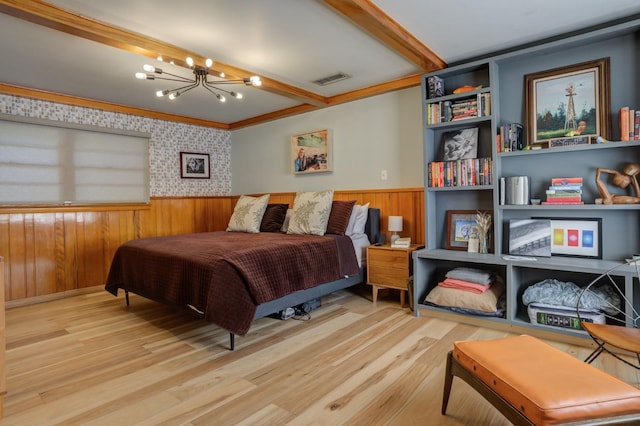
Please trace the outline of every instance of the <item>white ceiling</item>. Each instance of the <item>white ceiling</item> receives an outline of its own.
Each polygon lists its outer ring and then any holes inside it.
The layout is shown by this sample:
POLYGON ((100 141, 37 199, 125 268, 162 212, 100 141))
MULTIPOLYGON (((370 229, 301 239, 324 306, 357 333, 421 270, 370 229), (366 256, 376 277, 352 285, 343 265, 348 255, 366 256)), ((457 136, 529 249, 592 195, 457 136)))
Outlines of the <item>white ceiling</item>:
MULTIPOLYGON (((395 47, 390 47, 374 36, 375 24, 363 29, 355 23, 358 12, 345 16, 329 5, 331 1, 309 0, 54 0, 47 1, 30 0, 32 5, 49 4, 129 32, 133 32, 240 69, 287 86, 290 93, 298 89, 318 95, 320 106, 331 104, 339 95, 426 72, 395 47), (337 72, 349 74, 353 78, 323 87, 315 85, 311 81, 337 72)), ((134 75, 147 62, 176 74, 190 76, 189 69, 158 62, 143 55, 57 30, 18 18, 11 0, 0 0, 0 21, 0 83, 14 85, 217 122, 230 125, 279 111, 304 106, 298 96, 276 94, 271 91, 240 86, 222 86, 244 93, 243 100, 229 99, 222 105, 207 91, 197 88, 172 101, 153 95, 158 90, 180 86, 173 82, 135 80, 134 75)), ((640 0, 541 0, 535 1, 493 0, 451 0, 444 2, 425 0, 349 0, 344 4, 373 3, 446 63, 452 63, 514 46, 640 13, 640 0)), ((382 92, 377 87, 366 94, 382 92)))

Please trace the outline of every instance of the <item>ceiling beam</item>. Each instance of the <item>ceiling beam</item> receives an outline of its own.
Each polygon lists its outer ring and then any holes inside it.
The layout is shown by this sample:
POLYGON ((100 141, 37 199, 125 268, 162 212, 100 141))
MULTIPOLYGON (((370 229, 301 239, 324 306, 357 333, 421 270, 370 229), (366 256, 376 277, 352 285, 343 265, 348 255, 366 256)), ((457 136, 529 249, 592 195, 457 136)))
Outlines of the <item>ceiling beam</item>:
MULTIPOLYGON (((422 73, 404 77, 363 88, 326 98, 327 106, 331 106, 349 102, 377 95, 420 85, 422 73)), ((320 108, 307 104, 296 106, 258 116, 232 123, 229 126, 229 130, 233 130, 257 124, 303 113, 315 110, 320 108)))
MULTIPOLYGON (((177 65, 188 67, 185 60, 189 55, 198 64, 204 64, 206 59, 201 55, 161 41, 77 14, 40 0, 0 0, 0 12, 27 21, 89 40, 155 59, 161 56, 165 62, 173 61, 177 65)), ((426 72, 444 68, 446 63, 377 7, 368 0, 322 0, 328 5, 342 13, 353 22, 397 52, 418 65, 426 72)), ((325 97, 288 84, 261 76, 262 84, 258 89, 299 101, 299 105, 229 124, 195 119, 192 124, 196 123, 226 129, 245 127, 330 106, 418 85, 420 81, 420 75, 411 75, 330 97, 325 97)), ((149 116, 150 111, 69 96, 21 88, 17 89, 8 85, 0 85, 0 92, 16 94, 66 103, 78 102, 82 105, 117 111, 125 109, 131 113, 135 110, 145 116, 149 116)), ((215 61, 210 71, 214 75, 224 72, 228 79, 242 79, 257 74, 231 65, 215 61)), ((158 113, 156 117, 185 122, 189 121, 184 117, 158 113)))
MULTIPOLYGON (((206 59, 198 54, 161 41, 150 38, 140 34, 119 28, 101 22, 66 10, 40 0, 0 0, 0 12, 21 19, 56 30, 155 59, 161 56, 165 62, 173 61, 177 65, 188 67, 184 59, 191 56, 197 64, 204 64, 206 59)), ((258 88, 275 94, 318 106, 326 106, 323 97, 316 94, 285 83, 261 77, 263 84, 258 88)), ((215 75, 224 72, 229 79, 241 79, 257 74, 249 71, 216 61, 211 68, 211 73, 215 75)))
POLYGON ((369 0, 322 0, 326 4, 342 14, 361 28, 399 54, 420 67, 426 72, 436 71, 446 67, 447 63, 378 7, 369 0))

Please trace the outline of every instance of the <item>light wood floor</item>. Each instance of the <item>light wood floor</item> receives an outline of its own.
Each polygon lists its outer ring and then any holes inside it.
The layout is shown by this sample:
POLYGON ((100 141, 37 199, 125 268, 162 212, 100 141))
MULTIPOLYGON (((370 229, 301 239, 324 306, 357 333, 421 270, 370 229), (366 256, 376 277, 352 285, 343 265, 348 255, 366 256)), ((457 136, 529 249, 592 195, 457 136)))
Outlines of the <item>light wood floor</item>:
MULTIPOLYGON (((103 291, 7 310, 7 390, 4 424, 29 425, 72 424, 128 425, 132 424, 249 425, 509 425, 502 415, 460 380, 455 378, 447 417, 440 414, 445 355, 454 340, 499 338, 508 333, 424 317, 416 318, 399 306, 397 293, 381 290, 377 306, 372 305, 369 290, 364 286, 352 291, 342 291, 323 299, 323 307, 312 312, 311 321, 261 319, 255 322, 247 336, 236 338, 236 351, 228 351, 228 333, 188 314, 133 295, 130 308, 125 307, 122 295, 118 299, 103 291)), ((636 385, 640 383, 639 373, 603 355, 595 365, 636 385)), ((590 349, 553 342, 549 343, 578 357, 586 356, 590 349)))

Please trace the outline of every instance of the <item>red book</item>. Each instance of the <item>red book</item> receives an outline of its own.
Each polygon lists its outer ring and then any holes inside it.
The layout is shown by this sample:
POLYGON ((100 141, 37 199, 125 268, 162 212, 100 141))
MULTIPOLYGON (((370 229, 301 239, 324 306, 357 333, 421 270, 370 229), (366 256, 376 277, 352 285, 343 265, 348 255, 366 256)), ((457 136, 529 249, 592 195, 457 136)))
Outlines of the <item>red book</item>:
POLYGON ((551 183, 553 185, 558 185, 577 184, 582 184, 583 182, 583 178, 581 177, 571 177, 567 178, 552 178, 551 183))
POLYGON ((582 198, 578 197, 556 197, 554 198, 547 198, 546 202, 552 204, 560 204, 570 202, 580 202, 582 198))
POLYGON ((547 205, 580 205, 585 203, 581 201, 579 201, 570 202, 564 201, 552 202, 546 201, 544 201, 540 204, 547 205))
POLYGON ((620 137, 621 141, 629 141, 629 107, 622 107, 619 111, 619 123, 620 137))

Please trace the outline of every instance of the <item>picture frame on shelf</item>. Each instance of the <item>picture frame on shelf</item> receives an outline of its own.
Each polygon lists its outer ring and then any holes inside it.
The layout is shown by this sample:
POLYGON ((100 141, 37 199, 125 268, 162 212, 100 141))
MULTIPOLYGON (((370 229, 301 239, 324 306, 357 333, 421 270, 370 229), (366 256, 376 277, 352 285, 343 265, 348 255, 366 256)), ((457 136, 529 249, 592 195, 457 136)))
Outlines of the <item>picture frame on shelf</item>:
MULTIPOLYGON (((446 249, 453 250, 467 251, 468 247, 469 237, 477 234, 477 225, 476 216, 478 212, 486 213, 490 215, 493 223, 493 212, 489 210, 449 210, 446 217, 447 231, 446 249)), ((490 250, 492 252, 493 242, 491 239, 490 244, 490 250)), ((492 235, 492 228, 488 234, 492 235)))
POLYGON ((533 219, 550 220, 551 224, 551 256, 563 256, 583 258, 603 259, 602 244, 602 218, 582 218, 560 217, 538 217, 533 219))
POLYGON ((291 159, 292 171, 295 175, 323 172, 331 172, 333 167, 332 160, 332 146, 331 133, 330 129, 321 129, 299 134, 291 135, 291 159))
POLYGON ((601 136, 609 140, 610 124, 609 110, 610 100, 610 62, 609 57, 525 75, 525 112, 527 124, 528 145, 543 143, 557 138, 581 136, 601 136))
POLYGON ((443 150, 442 161, 452 161, 464 159, 473 159, 477 158, 478 144, 478 127, 473 127, 443 133, 443 150))
POLYGON ((508 251, 510 255, 525 256, 530 256, 551 257, 551 221, 548 219, 511 219, 509 222, 509 242, 508 251))
POLYGON ((208 153, 180 152, 180 160, 181 178, 200 179, 210 179, 210 157, 208 153))

